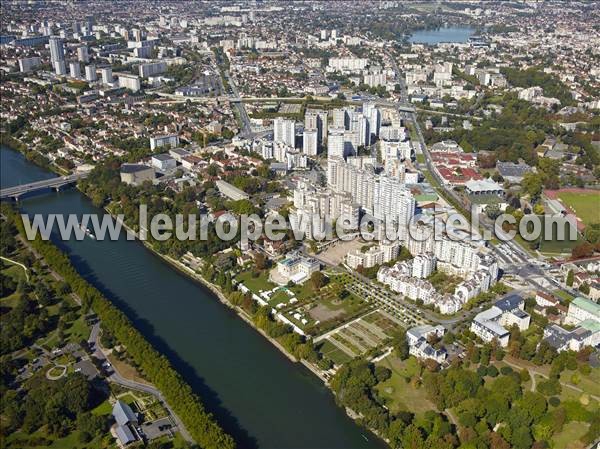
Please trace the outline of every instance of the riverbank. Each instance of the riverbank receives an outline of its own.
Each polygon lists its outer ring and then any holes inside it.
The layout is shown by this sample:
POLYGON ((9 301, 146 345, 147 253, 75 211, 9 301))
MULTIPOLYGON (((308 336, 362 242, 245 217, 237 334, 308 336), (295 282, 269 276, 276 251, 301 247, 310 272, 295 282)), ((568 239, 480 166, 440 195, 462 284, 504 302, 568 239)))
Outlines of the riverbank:
MULTIPOLYGON (((250 318, 237 309, 236 317, 211 299, 216 295, 221 303, 233 308, 225 294, 179 262, 153 251, 160 259, 141 255, 149 246, 142 247, 130 237, 132 243, 102 242, 85 239, 81 242, 64 243, 80 268, 113 300, 116 306, 127 312, 158 349, 172 359, 202 398, 207 397, 213 411, 244 443, 242 447, 276 447, 280 444, 302 443, 303 447, 360 448, 383 447, 383 443, 376 442, 370 437, 370 442, 365 444, 367 432, 361 429, 334 403, 330 388, 323 388, 325 381, 309 364, 302 363, 323 382, 317 382, 313 376, 287 362, 295 361, 286 350, 256 327, 250 318), (254 446, 237 424, 228 419, 226 405, 242 413, 244 426, 260 431, 260 444, 254 446), (278 410, 261 418, 256 416, 255 409, 257 403, 239 399, 250 391, 255 392, 256 401, 268 394, 271 410, 278 410), (306 421, 316 428, 309 436, 294 426, 287 425, 300 410, 306 417, 306 421), (238 315, 271 342, 273 346, 267 344, 243 324, 233 324, 238 315), (164 300, 174 292, 181 296, 176 302, 184 307, 183 316, 173 308, 174 302, 164 300), (133 258, 112 250, 106 251, 105 246, 119 248, 137 255, 133 258), (233 385, 232 373, 246 373, 245 380, 233 385), (285 360, 271 350, 274 345, 287 356, 285 360), (87 263, 91 263, 98 282, 94 281, 87 263), (179 330, 174 333, 167 333, 171 322, 179 330), (206 288, 194 290, 191 286, 199 282, 206 288), (188 276, 177 276, 174 269, 188 276), (220 309, 216 316, 211 313, 213 309, 220 309), (140 274, 142 264, 147 275, 140 274), (151 265, 167 267, 155 270, 151 265), (206 375, 206 383, 197 374, 206 375), (191 343, 190 349, 180 345, 191 343), (238 347, 245 354, 237 354, 238 347), (288 411, 290 400, 294 405, 288 411), (110 279, 110 285, 102 285, 110 279), (147 286, 151 285, 153 290, 148 291, 147 286), (169 339, 161 341, 167 334, 169 339)), ((76 194, 72 191, 52 200, 33 198, 22 206, 28 213, 55 213, 55 206, 44 206, 57 201, 73 203, 69 198, 76 194)), ((80 208, 80 204, 90 204, 86 197, 76 190, 77 200, 74 208, 71 204, 61 213, 100 213, 80 208)))
MULTIPOLYGON (((288 352, 285 349, 280 343, 271 337, 262 330, 256 326, 250 316, 242 309, 232 304, 218 286, 208 281, 202 276, 191 269, 179 261, 158 251, 147 241, 140 239, 139 234, 116 216, 112 212, 107 206, 103 208, 114 220, 119 221, 124 228, 141 243, 150 251, 179 272, 183 273, 193 280, 202 284, 202 286, 210 290, 218 300, 232 310, 249 325, 267 339, 291 361, 295 363, 300 361, 288 352)), ((84 192, 78 189, 84 196, 84 192)))

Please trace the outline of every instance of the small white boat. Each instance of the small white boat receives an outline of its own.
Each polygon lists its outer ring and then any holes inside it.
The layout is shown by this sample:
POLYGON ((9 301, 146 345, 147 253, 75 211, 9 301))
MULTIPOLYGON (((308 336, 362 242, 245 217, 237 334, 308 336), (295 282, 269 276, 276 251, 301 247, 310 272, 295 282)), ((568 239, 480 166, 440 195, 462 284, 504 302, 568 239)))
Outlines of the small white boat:
POLYGON ((80 225, 80 229, 84 231, 86 235, 88 235, 90 238, 95 239, 95 237, 94 235, 89 228, 83 226, 85 225, 81 224, 80 225))

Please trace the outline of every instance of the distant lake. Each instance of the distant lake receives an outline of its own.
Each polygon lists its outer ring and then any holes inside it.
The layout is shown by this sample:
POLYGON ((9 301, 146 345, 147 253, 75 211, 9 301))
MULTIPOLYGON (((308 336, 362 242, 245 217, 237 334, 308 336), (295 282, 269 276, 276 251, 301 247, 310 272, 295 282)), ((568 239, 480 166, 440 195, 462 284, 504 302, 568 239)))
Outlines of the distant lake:
POLYGON ((465 43, 475 33, 475 29, 468 27, 446 27, 442 28, 425 30, 421 30, 414 33, 408 38, 411 43, 427 44, 450 43, 465 43))

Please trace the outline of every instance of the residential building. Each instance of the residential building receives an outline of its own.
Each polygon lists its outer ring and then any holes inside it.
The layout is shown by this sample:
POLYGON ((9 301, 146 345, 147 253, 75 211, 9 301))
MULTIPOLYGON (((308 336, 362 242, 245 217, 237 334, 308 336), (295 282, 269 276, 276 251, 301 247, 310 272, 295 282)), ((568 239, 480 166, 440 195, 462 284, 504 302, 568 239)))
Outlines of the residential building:
POLYGON ((69 67, 70 73, 70 77, 76 79, 80 79, 81 77, 81 71, 79 62, 75 61, 74 62, 70 62, 69 67))
POLYGON ((429 342, 430 338, 434 336, 439 339, 441 339, 445 332, 445 328, 442 326, 421 325, 423 326, 417 326, 407 330, 406 335, 409 348, 409 353, 420 359, 430 359, 442 364, 447 358, 448 354, 444 348, 435 349, 429 342))
POLYGON ((595 347, 600 344, 600 322, 588 319, 583 321, 573 330, 567 330, 555 324, 547 326, 544 330, 544 340, 559 352, 569 350, 578 352, 586 346, 595 347))
POLYGON ((108 67, 106 67, 101 69, 101 71, 102 83, 108 85, 113 83, 113 77, 112 68, 108 67))
POLYGON ((582 297, 576 297, 569 305, 567 316, 565 322, 567 324, 577 325, 586 320, 591 320, 600 323, 600 305, 589 299, 582 297))
POLYGON ((336 157, 343 158, 347 155, 346 151, 344 135, 346 129, 338 127, 330 127, 328 131, 327 146, 328 158, 336 157))
POLYGON ((279 117, 274 120, 273 124, 274 128, 274 142, 279 143, 283 143, 293 148, 295 147, 295 124, 294 120, 286 119, 279 117))
POLYGON ((306 281, 315 272, 320 271, 320 264, 316 259, 307 257, 298 252, 290 252, 286 258, 278 262, 277 266, 277 270, 280 276, 287 282, 291 281, 297 284, 306 281))
POLYGON ((328 68, 339 71, 348 71, 352 72, 359 71, 363 69, 368 65, 369 61, 367 58, 344 57, 340 58, 330 58, 328 62, 328 68))
POLYGON ((142 78, 148 78, 148 77, 163 73, 167 70, 167 66, 166 62, 155 62, 153 63, 139 64, 139 76, 142 78))
POLYGON ((119 74, 118 77, 120 87, 128 89, 134 92, 138 92, 141 88, 141 84, 140 79, 138 76, 126 74, 119 74))
POLYGON ((138 439, 136 427, 138 426, 138 419, 136 415, 129 406, 128 404, 118 399, 113 408, 112 414, 115 420, 114 432, 120 444, 124 446, 137 440, 138 439))
POLYGON ((176 161, 170 154, 162 153, 164 154, 152 155, 151 162, 152 166, 160 170, 165 170, 172 169, 176 167, 176 161))
POLYGON ((232 200, 236 201, 244 199, 249 199, 249 195, 231 184, 225 181, 221 180, 216 180, 216 186, 220 193, 232 200))
POLYGON ((39 57, 31 57, 27 58, 21 58, 18 60, 20 72, 25 73, 30 71, 40 65, 41 65, 41 58, 39 57))
POLYGON ((523 298, 517 295, 511 295, 497 302, 490 308, 477 314, 472 321, 470 329, 473 332, 485 342, 491 342, 495 338, 502 347, 508 346, 510 335, 508 328, 515 325, 522 331, 528 329, 530 321, 530 316, 524 310, 524 302, 523 298))
POLYGON ((150 137, 150 149, 153 150, 165 146, 169 146, 173 149, 179 145, 179 135, 164 135, 162 136, 156 136, 150 137))
POLYGON ((77 48, 77 57, 78 61, 83 63, 87 63, 89 62, 89 58, 88 47, 86 46, 81 46, 77 48))
POLYGON ((60 38, 55 36, 49 37, 50 59, 52 63, 59 61, 64 61, 65 57, 63 40, 60 38))
POLYGON ((85 66, 85 77, 86 81, 90 82, 94 82, 98 80, 97 79, 96 67, 93 63, 89 65, 85 66))
POLYGON ((303 135, 303 153, 309 156, 316 156, 318 152, 318 130, 313 128, 314 129, 305 129, 303 135))
POLYGON ((369 268, 389 262, 397 258, 398 256, 400 246, 397 241, 392 242, 388 241, 384 241, 378 245, 373 246, 364 250, 356 250, 352 251, 346 255, 346 264, 353 269, 357 269, 360 265, 364 268, 369 268))

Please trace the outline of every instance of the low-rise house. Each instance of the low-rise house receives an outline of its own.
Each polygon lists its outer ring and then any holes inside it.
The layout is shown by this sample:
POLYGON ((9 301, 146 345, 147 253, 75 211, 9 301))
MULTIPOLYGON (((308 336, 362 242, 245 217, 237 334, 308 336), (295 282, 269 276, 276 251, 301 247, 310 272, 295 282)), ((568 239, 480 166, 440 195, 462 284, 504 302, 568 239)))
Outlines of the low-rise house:
POLYGON ((182 159, 187 156, 191 156, 191 153, 186 150, 179 148, 174 148, 170 150, 169 149, 169 154, 178 162, 182 162, 182 159))
POLYGON ((187 155, 189 156, 185 156, 181 159, 182 167, 186 169, 191 170, 202 162, 202 159, 196 156, 192 155, 187 155))

